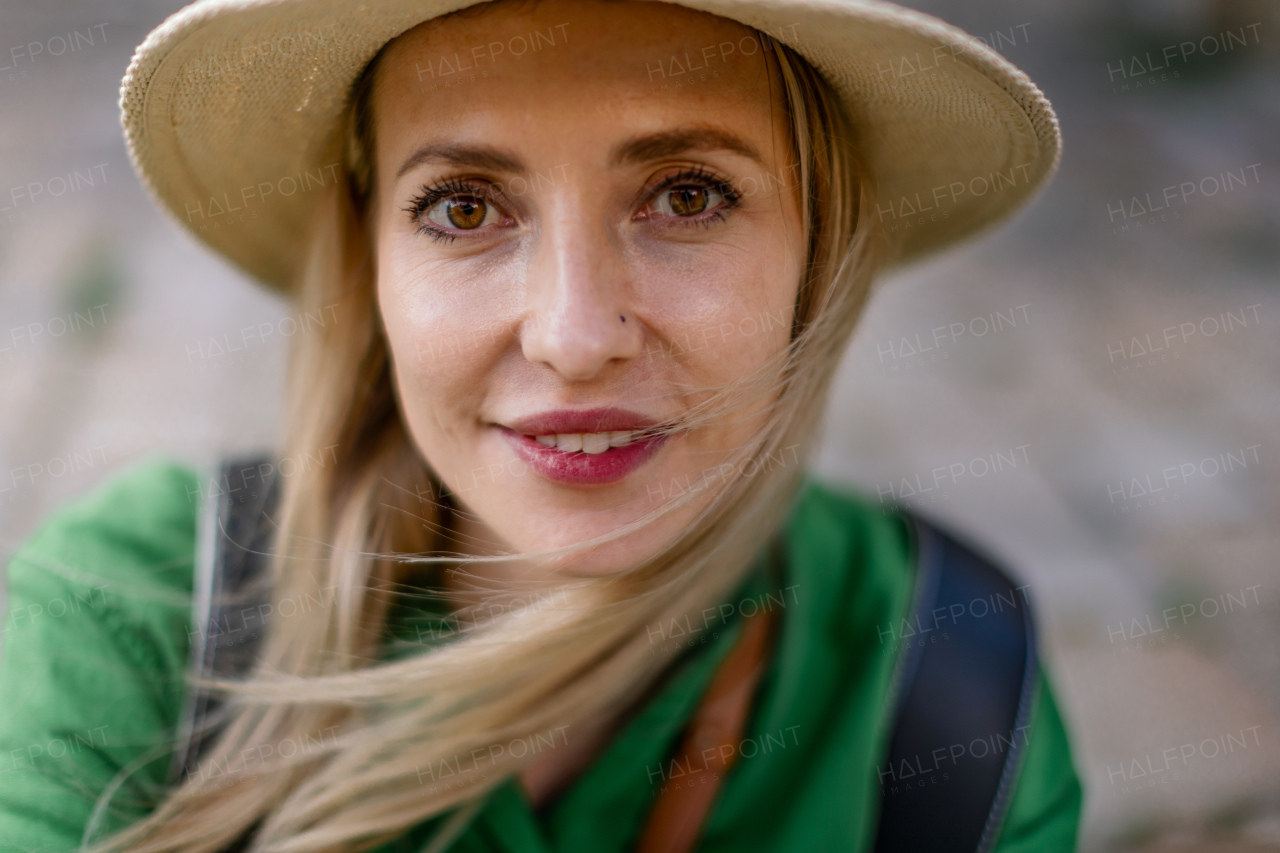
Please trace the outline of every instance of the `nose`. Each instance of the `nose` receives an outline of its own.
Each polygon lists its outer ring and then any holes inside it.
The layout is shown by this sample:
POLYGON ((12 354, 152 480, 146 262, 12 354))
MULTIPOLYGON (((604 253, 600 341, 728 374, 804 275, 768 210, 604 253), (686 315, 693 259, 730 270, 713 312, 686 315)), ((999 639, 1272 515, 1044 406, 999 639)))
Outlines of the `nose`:
POLYGON ((639 318, 631 311, 631 294, 622 260, 605 223, 593 216, 567 212, 545 223, 530 261, 527 290, 526 318, 521 331, 523 355, 532 362, 547 364, 568 381, 586 381, 597 377, 611 363, 636 357, 641 352, 644 332, 639 318))

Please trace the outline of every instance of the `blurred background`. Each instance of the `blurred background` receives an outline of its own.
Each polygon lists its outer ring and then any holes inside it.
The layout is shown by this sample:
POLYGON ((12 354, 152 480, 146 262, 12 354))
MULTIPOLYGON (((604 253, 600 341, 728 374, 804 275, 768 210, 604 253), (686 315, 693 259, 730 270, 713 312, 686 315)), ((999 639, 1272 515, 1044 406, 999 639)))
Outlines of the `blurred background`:
MULTIPOLYGON (((976 0, 967 3, 909 2, 986 40, 1038 82, 1057 109, 1066 142, 1061 171, 1049 189, 1015 219, 977 242, 885 280, 845 360, 816 473, 884 501, 898 500, 955 527, 1006 560, 1030 584, 1040 610, 1046 653, 1086 785, 1084 850, 1280 850, 1280 178, 1280 3, 1242 0, 976 0), (1185 757, 1156 773, 1167 749, 1185 757)), ((177 0, 6 1, 0 14, 0 562, 57 506, 138 457, 164 452, 201 465, 224 453, 270 445, 275 435, 291 310, 202 249, 152 205, 129 166, 118 125, 117 88, 135 44, 182 4, 177 0), (263 322, 278 330, 229 353, 211 343, 263 322)))

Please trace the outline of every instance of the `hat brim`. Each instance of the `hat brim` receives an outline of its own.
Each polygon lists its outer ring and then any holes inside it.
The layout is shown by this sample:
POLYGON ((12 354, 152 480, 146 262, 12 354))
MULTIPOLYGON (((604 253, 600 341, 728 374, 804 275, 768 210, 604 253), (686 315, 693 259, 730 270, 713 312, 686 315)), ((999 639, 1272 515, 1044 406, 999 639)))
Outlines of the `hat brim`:
MULTIPOLYGON (((135 53, 121 88, 122 123, 134 167, 157 199, 185 228, 263 283, 286 293, 295 279, 317 190, 335 181, 341 148, 337 133, 353 82, 385 43, 422 22, 475 4, 481 0, 205 0, 180 10, 151 33, 135 53)), ((875 0, 679 0, 678 5, 722 16, 765 32, 803 55, 836 88, 858 129, 858 144, 879 189, 876 215, 899 247, 895 263, 911 260, 968 236, 1009 215, 1028 200, 1056 169, 1061 145, 1057 122, 1048 100, 1025 74, 981 41, 931 16, 875 0)))

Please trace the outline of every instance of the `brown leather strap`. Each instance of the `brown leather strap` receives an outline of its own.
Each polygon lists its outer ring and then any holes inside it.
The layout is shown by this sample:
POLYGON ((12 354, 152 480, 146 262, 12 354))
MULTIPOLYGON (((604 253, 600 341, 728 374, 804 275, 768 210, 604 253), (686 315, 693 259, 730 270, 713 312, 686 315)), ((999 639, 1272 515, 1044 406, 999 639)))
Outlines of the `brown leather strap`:
POLYGON ((771 609, 745 618, 736 644, 719 666, 691 722, 675 758, 664 770, 665 784, 657 797, 635 853, 689 853, 694 847, 724 779, 735 763, 757 684, 767 664, 775 619, 771 609))

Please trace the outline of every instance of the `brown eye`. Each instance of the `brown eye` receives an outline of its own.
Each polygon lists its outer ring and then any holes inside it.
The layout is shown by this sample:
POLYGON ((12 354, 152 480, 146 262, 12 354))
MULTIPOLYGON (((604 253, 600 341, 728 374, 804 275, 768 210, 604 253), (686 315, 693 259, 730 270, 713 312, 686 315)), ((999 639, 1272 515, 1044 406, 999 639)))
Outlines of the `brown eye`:
POLYGON ((449 223, 460 229, 469 230, 479 227, 484 221, 487 213, 487 206, 483 200, 475 198, 456 198, 445 201, 446 213, 449 223))
POLYGON ((488 182, 470 179, 452 178, 430 186, 422 187, 421 194, 411 199, 408 207, 404 208, 418 233, 441 242, 450 242, 471 231, 468 240, 497 238, 499 234, 518 225, 518 221, 505 213, 505 204, 500 188, 488 182))
POLYGON ((720 190, 713 187, 704 187, 692 185, 682 185, 664 192, 654 199, 653 210, 662 217, 684 218, 693 217, 728 203, 725 194, 720 190))
POLYGON ((424 218, 437 227, 439 231, 453 233, 478 230, 483 226, 499 223, 502 218, 496 205, 492 204, 482 196, 458 193, 450 195, 432 203, 425 211, 424 218))
POLYGON ((670 202, 672 211, 677 215, 682 216, 696 215, 707 208, 707 190, 703 188, 689 187, 687 188, 678 188, 670 192, 670 202))

